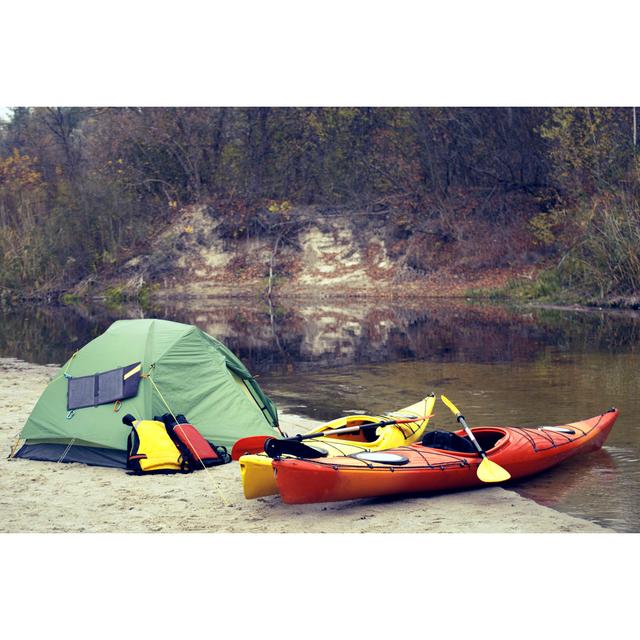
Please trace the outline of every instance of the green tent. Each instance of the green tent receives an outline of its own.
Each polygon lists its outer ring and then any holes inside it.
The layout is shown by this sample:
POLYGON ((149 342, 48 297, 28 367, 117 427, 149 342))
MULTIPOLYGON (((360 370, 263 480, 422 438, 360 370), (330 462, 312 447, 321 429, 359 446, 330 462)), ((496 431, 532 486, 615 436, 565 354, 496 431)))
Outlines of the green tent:
POLYGON ((168 412, 185 414, 206 438, 218 445, 231 446, 241 437, 264 434, 275 435, 277 412, 275 406, 263 392, 241 361, 220 342, 194 326, 158 319, 118 320, 104 333, 76 352, 47 387, 34 408, 19 437, 26 441, 15 456, 32 459, 71 462, 120 467, 126 466, 128 427, 122 424, 122 417, 129 412, 139 419, 150 419, 168 412), (122 394, 122 380, 131 378, 126 372, 137 373, 126 384, 137 382, 129 398, 122 394), (89 398, 91 406, 69 409, 80 398, 78 406, 82 405, 82 393, 89 398), (126 399, 105 402, 110 398, 126 399))

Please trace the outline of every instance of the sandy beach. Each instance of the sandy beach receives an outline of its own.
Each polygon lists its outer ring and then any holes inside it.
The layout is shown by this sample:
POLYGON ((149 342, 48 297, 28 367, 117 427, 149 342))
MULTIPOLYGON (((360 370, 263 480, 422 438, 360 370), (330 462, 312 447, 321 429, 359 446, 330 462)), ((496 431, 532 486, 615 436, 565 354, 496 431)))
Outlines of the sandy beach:
MULTIPOLYGON (((226 532, 263 533, 339 532, 412 533, 476 532, 490 533, 527 532, 607 532, 611 530, 585 520, 566 515, 522 497, 513 491, 497 487, 437 496, 367 500, 315 505, 284 505, 277 496, 250 501, 244 500, 237 462, 203 472, 181 475, 134 477, 121 470, 73 464, 39 462, 26 460, 7 460, 7 456, 32 408, 48 381, 57 373, 57 367, 35 365, 11 359, 0 359, 0 532, 226 532)), ((307 429, 315 423, 293 415, 282 415, 282 425, 291 433, 307 429)))

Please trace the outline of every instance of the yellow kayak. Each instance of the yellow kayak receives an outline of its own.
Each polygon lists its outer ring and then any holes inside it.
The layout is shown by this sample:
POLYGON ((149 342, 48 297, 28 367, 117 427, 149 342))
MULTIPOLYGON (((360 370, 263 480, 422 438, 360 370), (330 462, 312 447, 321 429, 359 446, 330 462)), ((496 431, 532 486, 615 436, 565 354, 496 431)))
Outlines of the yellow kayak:
MULTIPOLYGON (((337 434, 327 437, 317 437, 308 443, 328 451, 329 456, 348 455, 364 451, 375 451, 398 447, 416 442, 421 439, 429 421, 428 417, 418 422, 389 425, 380 427, 372 434, 373 428, 355 433, 337 434)), ((247 499, 253 499, 279 493, 273 473, 272 459, 264 453, 240 456, 239 460, 244 494, 247 499)), ((432 393, 421 401, 402 409, 383 415, 359 415, 339 418, 314 429, 308 433, 318 433, 343 427, 348 426, 371 424, 392 418, 408 418, 431 415, 435 402, 435 395, 432 393)))

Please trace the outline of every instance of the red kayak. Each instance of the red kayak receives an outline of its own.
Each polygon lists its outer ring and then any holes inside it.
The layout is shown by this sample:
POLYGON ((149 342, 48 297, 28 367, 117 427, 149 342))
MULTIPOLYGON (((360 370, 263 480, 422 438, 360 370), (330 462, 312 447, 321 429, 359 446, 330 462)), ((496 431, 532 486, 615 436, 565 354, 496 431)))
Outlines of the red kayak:
MULTIPOLYGON (((374 497, 387 495, 437 492, 475 487, 484 484, 476 477, 481 458, 478 454, 459 450, 471 448, 463 430, 459 430, 451 440, 455 445, 446 449, 416 444, 378 452, 360 453, 347 456, 306 459, 286 458, 273 461, 274 472, 281 497, 284 502, 292 504, 324 502, 374 497)), ((490 460, 504 468, 516 479, 535 474, 550 468, 577 454, 585 454, 598 449, 602 446, 619 414, 618 409, 610 409, 604 413, 590 419, 559 426, 521 427, 476 427, 471 430, 490 460)))

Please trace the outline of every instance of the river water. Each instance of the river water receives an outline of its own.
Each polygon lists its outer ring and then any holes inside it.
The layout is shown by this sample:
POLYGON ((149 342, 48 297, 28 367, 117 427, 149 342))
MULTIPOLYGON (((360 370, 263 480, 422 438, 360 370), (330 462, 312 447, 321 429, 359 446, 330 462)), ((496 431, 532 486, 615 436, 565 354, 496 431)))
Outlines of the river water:
MULTIPOLYGON (((274 308, 254 300, 202 300, 158 305, 145 311, 135 307, 114 309, 79 307, 30 307, 0 311, 0 354, 38 363, 63 363, 75 350, 106 329, 113 320, 123 317, 159 317, 195 324, 227 344, 243 360, 281 410, 323 420, 351 412, 392 410, 410 404, 431 391, 448 395, 463 410, 470 424, 510 424, 524 426, 562 423, 595 415, 614 405, 622 412, 604 448, 536 477, 510 484, 512 489, 544 505, 625 532, 640 532, 640 426, 636 418, 640 409, 640 313, 631 312, 537 309, 472 304, 457 300, 432 300, 423 305, 336 302, 323 299, 313 303, 281 302, 274 308)), ((437 404, 432 426, 455 429, 455 422, 443 405, 437 404)))

